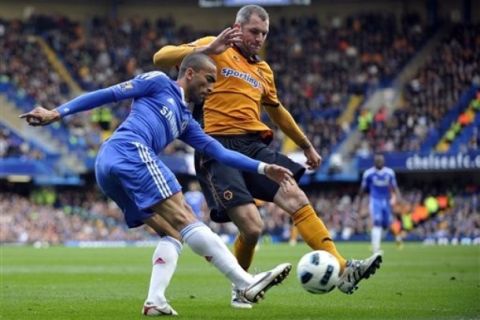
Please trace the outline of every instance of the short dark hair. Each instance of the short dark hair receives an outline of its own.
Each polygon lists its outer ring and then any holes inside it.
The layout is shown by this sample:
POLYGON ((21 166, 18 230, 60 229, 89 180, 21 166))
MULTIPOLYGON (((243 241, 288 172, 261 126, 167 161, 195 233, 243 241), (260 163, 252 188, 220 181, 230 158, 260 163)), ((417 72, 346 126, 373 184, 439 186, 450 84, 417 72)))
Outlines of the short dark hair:
POLYGON ((184 57, 184 58, 181 63, 179 69, 178 77, 180 78, 184 76, 185 73, 188 68, 192 68, 193 70, 198 71, 205 68, 208 64, 212 64, 215 65, 212 59, 207 55, 203 53, 192 53, 184 57))
POLYGON ((251 15, 255 14, 259 16, 263 22, 269 20, 269 16, 267 12, 263 7, 256 5, 246 5, 239 9, 237 13, 235 23, 242 25, 250 21, 251 15))

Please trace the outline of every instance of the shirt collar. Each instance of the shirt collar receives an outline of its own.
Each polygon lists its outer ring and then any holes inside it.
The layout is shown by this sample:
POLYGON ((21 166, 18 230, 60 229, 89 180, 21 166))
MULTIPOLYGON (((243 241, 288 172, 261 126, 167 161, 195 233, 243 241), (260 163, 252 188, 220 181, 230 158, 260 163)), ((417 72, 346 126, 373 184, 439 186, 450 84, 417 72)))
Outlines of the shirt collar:
POLYGON ((246 58, 249 63, 257 63, 261 61, 261 59, 259 55, 250 55, 250 56, 245 53, 241 48, 236 45, 234 45, 234 47, 242 56, 246 58))
POLYGON ((185 94, 184 89, 180 86, 178 86, 178 87, 180 91, 182 101, 185 106, 188 106, 188 104, 185 99, 185 94))

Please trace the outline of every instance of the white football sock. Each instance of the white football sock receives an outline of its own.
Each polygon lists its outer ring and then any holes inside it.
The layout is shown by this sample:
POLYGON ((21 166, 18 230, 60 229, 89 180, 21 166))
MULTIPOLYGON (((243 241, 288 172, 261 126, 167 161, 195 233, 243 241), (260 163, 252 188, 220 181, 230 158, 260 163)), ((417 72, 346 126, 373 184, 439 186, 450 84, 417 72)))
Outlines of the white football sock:
POLYGON ((375 253, 379 251, 380 251, 380 247, 382 235, 382 227, 377 226, 373 226, 371 232, 371 237, 372 251, 375 253))
POLYGON ((218 235, 212 232, 207 226, 200 222, 196 222, 187 226, 182 230, 180 232, 184 240, 192 249, 197 254, 206 258, 210 262, 234 284, 237 288, 242 289, 248 286, 252 281, 253 277, 241 268, 236 259, 218 235))
POLYGON ((161 238, 154 252, 152 259, 152 264, 153 264, 147 301, 160 306, 166 303, 165 291, 168 286, 176 268, 179 255, 182 249, 182 244, 174 238, 167 236, 161 238))

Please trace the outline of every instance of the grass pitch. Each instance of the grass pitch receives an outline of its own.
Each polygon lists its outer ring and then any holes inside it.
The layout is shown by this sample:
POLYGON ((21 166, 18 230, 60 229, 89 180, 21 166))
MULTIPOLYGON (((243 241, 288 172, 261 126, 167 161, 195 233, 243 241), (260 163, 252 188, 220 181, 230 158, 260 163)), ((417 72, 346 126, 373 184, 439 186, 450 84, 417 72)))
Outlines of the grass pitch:
MULTIPOLYGON (((398 250, 393 246, 386 243, 383 267, 371 278, 361 282, 359 290, 352 296, 345 295, 337 290, 327 295, 313 295, 303 291, 296 279, 296 268, 282 285, 274 288, 267 294, 267 298, 251 310, 236 310, 229 307, 230 283, 210 265, 185 248, 180 258, 177 270, 167 294, 173 307, 178 311, 181 319, 397 319, 480 319, 480 246, 423 246, 419 244, 407 244, 403 250, 398 250)), ((147 319, 140 315, 140 310, 146 295, 150 272, 150 262, 153 248, 134 248, 86 249, 55 247, 43 249, 36 249, 29 247, 0 247, 0 282, 1 288, 0 319, 116 319, 147 319)), ((255 258, 252 269, 262 271, 282 262, 291 262, 295 267, 297 260, 310 249, 303 244, 293 248, 286 245, 262 244, 255 258)), ((364 257, 370 255, 366 243, 355 244, 341 243, 337 246, 346 257, 364 257)))

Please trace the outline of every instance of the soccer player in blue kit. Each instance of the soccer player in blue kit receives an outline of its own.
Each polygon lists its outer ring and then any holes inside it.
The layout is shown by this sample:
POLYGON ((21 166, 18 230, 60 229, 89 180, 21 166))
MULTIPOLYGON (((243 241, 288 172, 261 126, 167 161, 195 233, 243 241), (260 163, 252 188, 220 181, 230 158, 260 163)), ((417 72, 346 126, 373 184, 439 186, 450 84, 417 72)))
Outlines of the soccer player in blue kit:
MULTIPOLYGON (((383 229, 388 230, 391 223, 392 210, 391 209, 391 192, 393 191, 396 196, 396 201, 401 201, 401 194, 398 187, 394 171, 390 168, 384 166, 385 161, 384 156, 380 154, 376 154, 374 157, 374 166, 368 169, 364 172, 359 193, 360 196, 367 191, 369 192, 369 208, 372 222, 371 237, 372 250, 374 253, 381 251, 380 247, 383 229)), ((359 207, 361 203, 359 200, 359 207)))
POLYGON ((127 225, 131 228, 146 224, 162 236, 152 258, 153 265, 148 296, 141 312, 146 316, 177 315, 176 311, 167 302, 164 292, 174 272, 178 256, 182 248, 182 241, 188 244, 195 253, 204 257, 240 289, 240 293, 248 300, 255 303, 273 286, 283 281, 291 269, 291 265, 287 263, 281 264, 269 271, 253 276, 242 269, 233 255, 219 237, 197 219, 185 202, 180 185, 174 175, 156 155, 170 142, 177 138, 224 163, 242 170, 264 174, 281 185, 293 174, 289 170, 277 165, 260 162, 224 148, 219 142, 205 134, 198 123, 193 119, 188 104, 200 104, 211 91, 216 78, 216 66, 209 57, 200 53, 193 53, 182 60, 177 81, 170 80, 164 73, 155 71, 139 75, 132 80, 82 95, 52 110, 39 106, 21 116, 32 126, 47 125, 68 115, 91 109, 107 103, 127 99, 133 99, 131 111, 127 118, 101 147, 98 153, 95 165, 95 171, 97 182, 102 191, 117 204, 124 214, 127 225), (176 263, 164 263, 170 259, 176 263))

